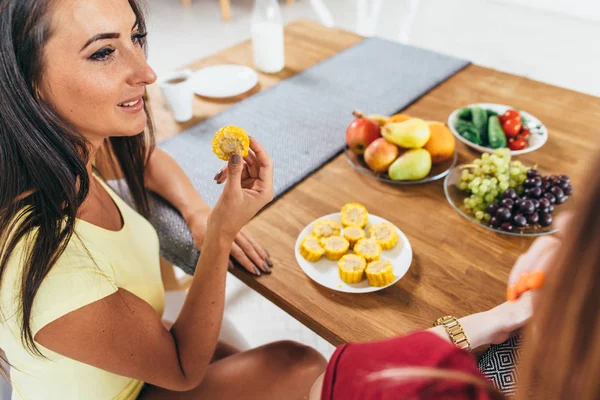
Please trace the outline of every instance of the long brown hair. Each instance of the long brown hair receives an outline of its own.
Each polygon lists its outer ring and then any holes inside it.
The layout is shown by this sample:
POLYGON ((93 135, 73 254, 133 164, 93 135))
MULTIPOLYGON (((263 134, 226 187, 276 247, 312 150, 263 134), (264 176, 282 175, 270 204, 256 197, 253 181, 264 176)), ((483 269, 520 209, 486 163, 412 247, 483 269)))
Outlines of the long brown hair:
POLYGON ((534 308, 535 312, 525 334, 524 355, 520 370, 518 399, 569 399, 585 400, 600 399, 600 309, 600 155, 599 153, 585 181, 586 186, 577 202, 577 210, 569 226, 565 229, 563 242, 534 308))
MULTIPOLYGON (((42 282, 64 251, 73 234, 77 213, 89 191, 90 181, 86 168, 90 158, 89 144, 84 137, 58 115, 53 106, 42 99, 37 90, 44 75, 43 48, 53 33, 49 18, 54 0, 0 0, 0 285, 10 258, 18 243, 28 235, 31 239, 23 261, 19 310, 15 310, 21 326, 21 339, 25 348, 33 354, 42 356, 33 339, 30 323, 33 302, 42 282)), ((155 144, 149 110, 145 108, 149 123, 146 131, 132 137, 110 138, 110 145, 119 168, 123 173, 139 212, 148 215, 148 200, 143 181, 145 166, 155 144)), ((145 19, 138 0, 129 0, 140 31, 145 32, 145 19)), ((2 316, 5 310, 0 310, 2 316)))

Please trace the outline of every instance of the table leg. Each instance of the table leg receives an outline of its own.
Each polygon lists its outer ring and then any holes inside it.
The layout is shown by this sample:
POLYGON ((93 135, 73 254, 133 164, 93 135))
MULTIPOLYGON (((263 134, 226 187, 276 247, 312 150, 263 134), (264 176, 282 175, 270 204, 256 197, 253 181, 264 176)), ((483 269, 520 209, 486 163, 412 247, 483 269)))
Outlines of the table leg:
POLYGON ((419 0, 408 0, 408 11, 403 23, 401 31, 399 35, 399 41, 402 43, 408 43, 409 39, 410 30, 415 19, 418 9, 419 4, 419 0))
POLYGON ((378 20, 381 12, 382 0, 357 0, 356 5, 356 29, 357 33, 363 36, 374 36, 376 33, 378 20))
POLYGON ((372 0, 371 9, 368 15, 367 32, 368 36, 375 36, 377 29, 377 23, 379 19, 382 5, 382 0, 372 0))
POLYGON ((324 0, 310 0, 310 3, 313 10, 318 16, 321 23, 325 26, 330 27, 334 27, 335 25, 333 17, 330 11, 323 1, 324 0))
POLYGON ((224 21, 229 21, 231 16, 230 1, 231 0, 220 0, 220 2, 222 18, 224 21))
POLYGON ((360 35, 365 35, 366 24, 368 13, 368 0, 356 0, 356 32, 360 35))

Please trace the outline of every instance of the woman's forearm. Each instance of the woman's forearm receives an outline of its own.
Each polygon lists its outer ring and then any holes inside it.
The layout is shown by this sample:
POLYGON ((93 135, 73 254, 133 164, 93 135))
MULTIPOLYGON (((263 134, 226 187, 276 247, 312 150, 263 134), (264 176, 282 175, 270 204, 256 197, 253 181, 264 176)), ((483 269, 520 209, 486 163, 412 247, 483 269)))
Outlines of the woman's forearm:
MULTIPOLYGON (((491 316, 489 312, 482 312, 480 313, 474 314, 458 319, 469 342, 472 349, 492 343, 493 339, 498 334, 498 323, 491 316)), ((437 326, 427 330, 450 342, 450 337, 443 326, 437 326)))
POLYGON ((199 385, 205 374, 216 347, 222 320, 225 297, 225 282, 227 270, 227 266, 233 238, 223 237, 217 230, 209 228, 201 253, 193 280, 180 314, 170 330, 175 340, 182 375, 185 377, 186 387, 190 389, 199 385))
POLYGON ((148 189, 158 194, 165 199, 179 211, 187 222, 192 215, 199 211, 208 213, 211 209, 202 199, 181 167, 169 154, 158 148, 156 148, 152 154, 148 163, 145 175, 145 184, 148 189))

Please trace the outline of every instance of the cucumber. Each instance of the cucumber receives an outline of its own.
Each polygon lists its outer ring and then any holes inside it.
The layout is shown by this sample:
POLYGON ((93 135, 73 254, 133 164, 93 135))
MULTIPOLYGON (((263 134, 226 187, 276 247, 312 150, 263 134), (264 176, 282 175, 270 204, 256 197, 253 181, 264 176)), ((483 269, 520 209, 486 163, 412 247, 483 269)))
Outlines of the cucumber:
POLYGON ((464 138, 470 142, 478 145, 482 144, 480 135, 479 130, 475 127, 473 123, 461 120, 456 123, 455 128, 460 135, 464 138))
POLYGON ((506 147, 507 143, 506 136, 503 130, 498 117, 497 116, 493 116, 489 118, 488 127, 488 132, 489 146, 494 149, 506 147))
POLYGON ((472 121, 472 113, 470 108, 466 107, 461 109, 460 109, 457 115, 460 120, 467 121, 472 121))
POLYGON ((492 110, 488 109, 486 109, 486 111, 489 119, 490 116, 497 116, 500 114, 492 110))
POLYGON ((477 106, 472 108, 472 117, 474 126, 478 129, 480 138, 480 142, 483 135, 487 136, 488 122, 487 114, 486 110, 485 110, 477 106))

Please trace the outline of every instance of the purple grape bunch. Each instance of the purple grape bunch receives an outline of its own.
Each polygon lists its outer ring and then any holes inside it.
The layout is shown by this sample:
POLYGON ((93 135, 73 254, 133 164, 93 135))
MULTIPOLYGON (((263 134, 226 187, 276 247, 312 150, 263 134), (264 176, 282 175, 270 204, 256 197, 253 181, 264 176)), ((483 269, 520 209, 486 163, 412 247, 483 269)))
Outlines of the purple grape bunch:
POLYGON ((486 213, 490 215, 489 226, 503 231, 510 232, 536 226, 547 227, 551 225, 553 220, 552 215, 556 206, 565 203, 573 193, 573 189, 570 178, 566 175, 560 175, 542 176, 535 168, 527 171, 527 178, 523 185, 523 194, 519 196, 513 187, 505 190, 501 200, 488 206, 486 213))

